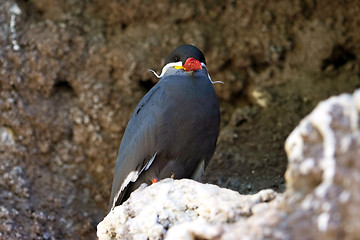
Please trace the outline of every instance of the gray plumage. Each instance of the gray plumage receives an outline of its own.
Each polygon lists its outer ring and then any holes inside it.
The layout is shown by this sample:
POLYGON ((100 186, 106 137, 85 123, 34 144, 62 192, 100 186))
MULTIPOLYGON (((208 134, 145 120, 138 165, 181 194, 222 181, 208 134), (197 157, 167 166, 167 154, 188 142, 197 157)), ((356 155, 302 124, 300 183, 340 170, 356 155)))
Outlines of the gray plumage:
POLYGON ((153 178, 162 179, 170 177, 178 178, 192 178, 199 165, 203 160, 203 167, 207 166, 214 152, 219 131, 220 115, 218 101, 206 68, 189 73, 181 69, 169 68, 158 83, 145 95, 136 108, 127 125, 118 153, 109 207, 109 211, 116 205, 120 204, 129 197, 130 193, 136 189, 143 183, 151 184, 153 178), (135 173, 129 177, 130 171, 135 173), (125 179, 130 183, 124 184, 125 179))

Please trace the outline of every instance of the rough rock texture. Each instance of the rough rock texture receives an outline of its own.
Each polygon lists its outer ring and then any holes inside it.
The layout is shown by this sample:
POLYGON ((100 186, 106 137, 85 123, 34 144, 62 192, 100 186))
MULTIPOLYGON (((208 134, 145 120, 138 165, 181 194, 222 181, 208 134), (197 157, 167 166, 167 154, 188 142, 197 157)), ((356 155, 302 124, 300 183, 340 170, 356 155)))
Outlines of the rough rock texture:
MULTIPOLYGON (((192 222, 221 223, 231 223, 251 215, 253 206, 262 202, 272 200, 277 194, 272 190, 264 190, 254 195, 241 195, 237 192, 209 184, 202 184, 195 181, 186 179, 178 180, 165 179, 165 180, 145 188, 140 188, 132 194, 129 200, 122 205, 117 207, 107 215, 103 221, 99 223, 97 235, 101 239, 149 239, 154 240, 163 238, 167 231, 176 225, 183 223, 191 225, 192 222)), ((206 230, 204 234, 211 235, 213 231, 206 230)))
POLYGON ((347 94, 331 98, 319 104, 313 112, 303 120, 287 139, 285 147, 289 160, 289 166, 286 173, 286 179, 289 193, 294 195, 290 200, 296 201, 296 205, 289 204, 293 212, 289 220, 293 222, 299 222, 300 227, 292 228, 293 236, 299 236, 300 232, 306 231, 314 239, 357 239, 360 235, 360 196, 359 192, 360 180, 360 90, 357 90, 353 95, 347 94))
POLYGON ((122 134, 131 113, 140 99, 157 81, 147 69, 151 68, 159 72, 166 56, 175 47, 183 43, 195 44, 204 51, 212 79, 226 83, 215 87, 221 103, 222 121, 217 150, 202 181, 233 189, 243 193, 253 193, 265 188, 282 191, 285 185, 283 177, 287 163, 283 143, 290 132, 298 123, 319 101, 336 94, 353 91, 360 86, 360 34, 359 30, 360 10, 358 0, 340 1, 310 0, 250 1, 174 1, 160 0, 149 3, 141 0, 127 1, 39 0, 0 0, 0 142, 0 239, 87 239, 95 237, 96 225, 106 214, 116 156, 122 134))
POLYGON ((360 235, 360 165, 360 89, 352 95, 346 94, 331 98, 319 104, 314 111, 309 114, 290 135, 286 141, 286 150, 289 160, 288 168, 286 173, 287 189, 283 194, 276 195, 272 190, 264 190, 254 195, 242 195, 227 189, 221 189, 213 185, 197 183, 189 180, 165 181, 134 192, 129 200, 121 206, 115 208, 98 226, 98 239, 182 239, 186 240, 207 239, 318 239, 357 239, 360 235))

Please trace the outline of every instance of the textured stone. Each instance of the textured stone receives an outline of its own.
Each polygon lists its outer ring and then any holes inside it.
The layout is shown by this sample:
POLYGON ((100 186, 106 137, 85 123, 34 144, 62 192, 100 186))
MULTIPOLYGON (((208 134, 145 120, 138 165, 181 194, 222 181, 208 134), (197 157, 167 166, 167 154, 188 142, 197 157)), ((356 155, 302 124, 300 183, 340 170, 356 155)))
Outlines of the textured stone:
POLYGON ((114 208, 98 226, 98 235, 99 239, 125 239, 129 238, 144 239, 160 239, 164 237, 168 229, 176 225, 184 223, 183 227, 190 230, 188 234, 182 228, 178 231, 173 230, 175 236, 180 232, 190 235, 195 235, 201 233, 209 237, 217 235, 217 230, 209 231, 207 227, 196 229, 195 226, 201 226, 204 222, 216 224, 223 223, 231 223, 247 217, 251 215, 253 206, 262 202, 269 201, 275 198, 276 194, 273 190, 264 190, 254 195, 240 195, 239 193, 210 184, 202 184, 195 181, 186 179, 178 180, 166 179, 148 187, 140 188, 132 194, 128 201, 120 206, 114 208))
POLYGON ((289 165, 286 176, 288 191, 295 194, 288 203, 293 210, 292 216, 303 216, 298 221, 298 227, 294 229, 294 234, 301 231, 300 227, 313 226, 308 233, 313 239, 356 239, 360 234, 360 196, 359 192, 360 182, 360 90, 356 90, 353 95, 345 94, 331 98, 319 104, 313 112, 307 116, 291 134, 287 140, 285 146, 289 160, 289 165), (296 199, 296 204, 292 205, 296 199))

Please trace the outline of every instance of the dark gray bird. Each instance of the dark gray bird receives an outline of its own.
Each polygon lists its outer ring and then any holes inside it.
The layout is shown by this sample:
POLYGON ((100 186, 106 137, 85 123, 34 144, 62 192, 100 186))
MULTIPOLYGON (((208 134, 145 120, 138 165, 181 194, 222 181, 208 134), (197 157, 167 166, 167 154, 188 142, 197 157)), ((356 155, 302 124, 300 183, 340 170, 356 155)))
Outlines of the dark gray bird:
POLYGON ((142 183, 150 184, 159 180, 172 177, 176 179, 187 178, 197 179, 208 164, 214 152, 219 131, 220 115, 218 101, 213 87, 213 83, 207 71, 204 55, 199 49, 191 45, 182 45, 174 50, 167 58, 160 76, 153 72, 160 80, 143 98, 136 108, 127 125, 118 153, 109 206, 109 211, 126 200, 132 192, 138 188, 142 183))

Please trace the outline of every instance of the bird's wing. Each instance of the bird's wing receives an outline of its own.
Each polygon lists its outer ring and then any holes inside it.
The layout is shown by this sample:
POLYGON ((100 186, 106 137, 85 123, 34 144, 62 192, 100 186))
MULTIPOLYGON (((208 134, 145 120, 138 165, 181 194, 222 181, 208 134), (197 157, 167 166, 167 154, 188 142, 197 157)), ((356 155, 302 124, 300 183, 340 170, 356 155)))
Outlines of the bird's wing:
POLYGON ((121 143, 117 158, 113 182, 109 207, 109 211, 113 208, 118 198, 123 196, 123 191, 130 182, 135 182, 141 172, 149 168, 156 155, 155 149, 156 143, 157 115, 161 109, 161 105, 163 101, 159 101, 163 92, 161 88, 161 82, 160 82, 150 90, 139 103, 128 123, 121 143))

